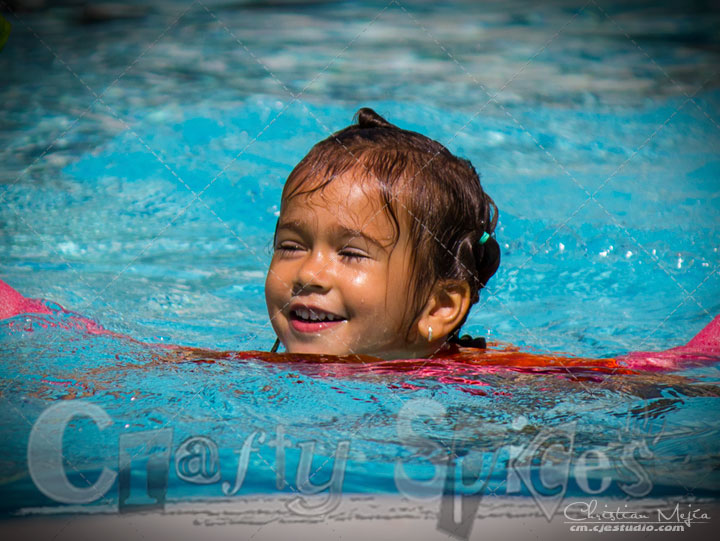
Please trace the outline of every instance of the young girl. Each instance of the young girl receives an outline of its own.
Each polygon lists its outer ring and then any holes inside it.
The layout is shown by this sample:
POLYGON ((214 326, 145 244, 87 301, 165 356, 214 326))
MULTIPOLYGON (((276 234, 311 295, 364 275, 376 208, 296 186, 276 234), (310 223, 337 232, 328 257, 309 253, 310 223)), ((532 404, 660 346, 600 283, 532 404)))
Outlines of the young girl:
POLYGON ((290 174, 282 192, 281 208, 274 239, 274 253, 266 279, 266 303, 274 330, 288 353, 363 354, 387 359, 428 357, 459 341, 458 333, 483 287, 499 267, 500 247, 492 235, 497 221, 497 207, 482 188, 479 177, 469 161, 456 157, 440 144, 420 134, 398 128, 367 107, 357 111, 357 122, 315 145, 290 174))

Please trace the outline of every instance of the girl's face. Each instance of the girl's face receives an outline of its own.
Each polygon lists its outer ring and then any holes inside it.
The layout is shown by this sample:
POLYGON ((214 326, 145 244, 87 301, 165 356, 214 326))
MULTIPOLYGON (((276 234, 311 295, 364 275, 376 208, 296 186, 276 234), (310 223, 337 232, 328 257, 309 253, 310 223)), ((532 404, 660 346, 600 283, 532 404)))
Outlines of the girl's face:
POLYGON ((414 329, 407 340, 410 275, 410 250, 406 231, 401 231, 396 243, 394 228, 384 208, 378 189, 369 182, 357 181, 350 172, 336 178, 323 189, 285 201, 279 218, 274 253, 266 280, 266 301, 273 328, 289 353, 364 354, 390 359, 424 354, 426 346, 414 329))

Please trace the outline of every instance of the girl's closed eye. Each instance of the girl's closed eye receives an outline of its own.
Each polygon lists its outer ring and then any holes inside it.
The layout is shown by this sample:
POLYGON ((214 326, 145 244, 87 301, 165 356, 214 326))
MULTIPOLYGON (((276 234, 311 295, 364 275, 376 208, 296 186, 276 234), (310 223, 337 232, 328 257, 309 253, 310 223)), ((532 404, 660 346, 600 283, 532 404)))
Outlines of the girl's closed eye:
POLYGON ((303 246, 296 242, 284 241, 276 245, 275 250, 280 252, 284 254, 291 254, 304 250, 303 246))
POLYGON ((343 260, 350 262, 356 262, 361 261, 365 259, 370 259, 370 256, 365 252, 356 248, 348 247, 343 247, 339 252, 339 254, 343 260))

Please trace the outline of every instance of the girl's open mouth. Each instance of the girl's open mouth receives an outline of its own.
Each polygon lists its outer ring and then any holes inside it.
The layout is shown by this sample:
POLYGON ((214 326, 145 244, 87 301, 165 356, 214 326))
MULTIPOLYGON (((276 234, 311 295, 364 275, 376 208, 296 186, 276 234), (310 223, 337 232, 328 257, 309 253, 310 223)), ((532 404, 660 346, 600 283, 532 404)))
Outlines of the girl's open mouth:
POLYGON ((316 308, 311 308, 300 307, 290 310, 289 318, 291 326, 297 331, 308 333, 318 332, 335 326, 346 320, 345 318, 316 308))

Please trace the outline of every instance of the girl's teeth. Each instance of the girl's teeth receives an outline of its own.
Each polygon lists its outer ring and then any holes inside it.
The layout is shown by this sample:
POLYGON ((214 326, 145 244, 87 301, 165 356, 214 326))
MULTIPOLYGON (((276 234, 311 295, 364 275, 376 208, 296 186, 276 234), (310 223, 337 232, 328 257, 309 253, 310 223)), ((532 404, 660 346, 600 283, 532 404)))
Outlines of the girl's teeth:
POLYGON ((336 318, 333 314, 323 313, 318 314, 306 309, 297 309, 296 312, 297 316, 304 320, 317 321, 325 321, 323 320, 334 321, 341 318, 336 318))

